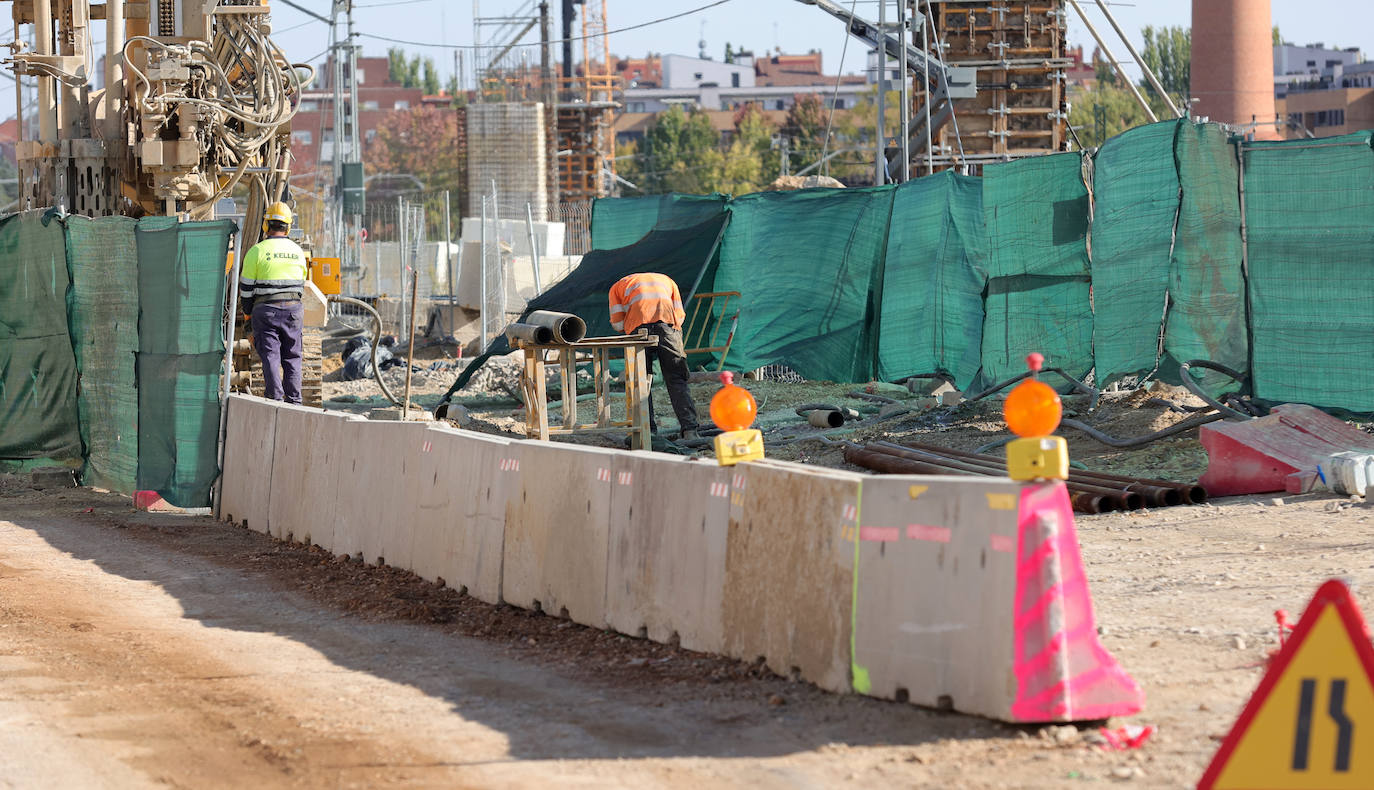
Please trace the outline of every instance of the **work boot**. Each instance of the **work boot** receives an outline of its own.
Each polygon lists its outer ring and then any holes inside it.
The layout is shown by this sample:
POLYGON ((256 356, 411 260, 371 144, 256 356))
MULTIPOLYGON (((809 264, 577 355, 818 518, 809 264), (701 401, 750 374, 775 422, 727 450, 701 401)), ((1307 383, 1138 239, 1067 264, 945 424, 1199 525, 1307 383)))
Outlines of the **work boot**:
POLYGON ((696 429, 688 429, 682 431, 679 438, 680 441, 687 441, 699 439, 700 435, 696 429))

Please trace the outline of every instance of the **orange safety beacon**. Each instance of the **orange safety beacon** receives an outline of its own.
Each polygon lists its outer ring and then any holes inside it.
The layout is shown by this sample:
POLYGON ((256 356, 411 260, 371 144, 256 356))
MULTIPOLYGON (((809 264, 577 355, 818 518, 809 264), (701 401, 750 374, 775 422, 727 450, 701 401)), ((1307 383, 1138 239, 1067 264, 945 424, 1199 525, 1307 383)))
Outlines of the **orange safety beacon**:
POLYGON ((730 466, 743 461, 756 460, 764 457, 763 439, 760 431, 750 428, 757 415, 757 406, 754 398, 749 392, 733 383, 733 373, 727 371, 721 373, 722 388, 712 397, 709 408, 712 420, 723 432, 714 438, 714 445, 718 463, 723 466, 730 466))
POLYGON ((1063 437, 1052 435, 1062 419, 1062 405, 1059 395, 1050 386, 1038 380, 1037 375, 1043 366, 1044 356, 1038 353, 1030 353, 1027 357, 1030 376, 1014 388, 1005 401, 1004 416, 1010 430, 1019 437, 1007 444, 1007 460, 1008 476, 1015 480, 1064 479, 1068 477, 1068 458, 1067 445, 1063 437))

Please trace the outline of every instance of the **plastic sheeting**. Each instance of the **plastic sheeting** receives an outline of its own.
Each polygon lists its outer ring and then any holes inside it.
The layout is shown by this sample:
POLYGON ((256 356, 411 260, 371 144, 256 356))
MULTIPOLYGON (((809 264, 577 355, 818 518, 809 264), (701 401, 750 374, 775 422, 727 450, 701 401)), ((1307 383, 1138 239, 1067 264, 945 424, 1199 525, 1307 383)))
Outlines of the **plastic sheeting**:
POLYGON ((40 211, 29 211, 0 219, 0 459, 32 461, 80 461, 82 449, 77 410, 77 369, 67 322, 66 293, 70 284, 61 223, 40 211))
POLYGON ((912 375, 947 374, 961 390, 972 386, 980 367, 982 323, 984 319, 982 293, 986 280, 986 256, 981 179, 945 172, 899 186, 894 197, 882 283, 878 346, 878 378, 892 382, 912 375))
POLYGON ((1253 392, 1259 398, 1283 402, 1294 401, 1357 412, 1374 412, 1374 316, 1371 306, 1374 284, 1374 157, 1370 131, 1342 137, 1275 143, 1246 143, 1244 147, 1244 190, 1253 352, 1253 392))
POLYGON ((726 211, 728 197, 720 194, 706 196, 669 194, 654 196, 605 200, 600 198, 593 203, 590 233, 594 250, 611 250, 627 247, 636 243, 652 230, 680 230, 698 225, 726 211))
POLYGON ((751 194, 731 202, 732 219, 721 246, 720 259, 712 291, 739 291, 742 295, 739 322, 729 360, 731 368, 750 369, 773 364, 787 365, 810 380, 867 381, 874 375, 876 364, 876 331, 889 226, 895 187, 859 189, 819 189, 751 194))
POLYGON ((1029 158, 987 168, 983 180, 989 265, 982 345, 983 380, 990 385, 1026 371, 1025 356, 1032 351, 1044 354, 1047 367, 1059 367, 1075 378, 1084 378, 1093 367, 1092 344, 1093 320, 1089 295, 1090 275, 1086 241, 1088 226, 1088 193, 1083 180, 1081 155, 1075 153, 1029 158))

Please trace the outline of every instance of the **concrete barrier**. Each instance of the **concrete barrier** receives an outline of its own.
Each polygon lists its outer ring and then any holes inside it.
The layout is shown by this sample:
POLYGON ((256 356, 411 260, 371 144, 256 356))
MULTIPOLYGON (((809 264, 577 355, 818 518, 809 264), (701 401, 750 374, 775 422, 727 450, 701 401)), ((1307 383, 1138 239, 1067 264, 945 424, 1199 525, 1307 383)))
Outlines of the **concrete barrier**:
POLYGON ((654 641, 669 643, 676 638, 684 648, 706 652, 722 653, 725 643, 722 618, 729 511, 731 470, 707 461, 691 461, 671 455, 637 452, 620 454, 610 472, 612 485, 607 580, 607 623, 616 630, 630 635, 643 631, 654 641))
POLYGON ((345 422, 356 419, 345 413, 321 411, 313 408, 282 404, 277 410, 269 512, 271 533, 274 537, 329 548, 333 542, 333 526, 336 519, 340 479, 338 462, 343 451, 341 444, 345 422))
POLYGON ((219 513, 221 519, 262 532, 270 530, 270 484, 272 479, 276 424, 280 410, 276 402, 245 395, 230 395, 226 407, 227 432, 225 437, 224 456, 220 484, 221 490, 219 513))
POLYGON ((425 466, 407 481, 407 490, 413 490, 413 544, 408 567, 418 575, 432 581, 443 578, 446 584, 491 604, 501 602, 503 550, 507 506, 512 496, 520 496, 518 460, 524 444, 440 426, 431 426, 424 437, 433 466, 425 466))
POLYGON ((1005 719, 1017 692, 1012 657, 1019 485, 1008 480, 920 476, 874 476, 863 479, 857 546, 850 544, 858 559, 854 592, 854 635, 853 680, 856 692, 1005 719))
MULTIPOLYGON (((425 424, 359 420, 342 423, 338 469, 338 500, 331 551, 336 554, 362 555, 364 562, 376 563, 390 552, 397 557, 409 557, 411 550, 410 522, 414 511, 406 496, 405 483, 407 472, 416 468, 426 428, 425 424)), ((406 567, 403 561, 394 567, 406 567)))
POLYGON ((563 613, 576 622, 598 628, 606 627, 605 598, 611 487, 623 483, 611 479, 619 451, 550 443, 521 442, 517 464, 521 493, 509 504, 505 532, 502 592, 505 601, 526 608, 538 608, 557 617, 563 613))
POLYGON ((764 658, 768 667, 782 676, 797 675, 831 691, 849 691, 850 652, 853 545, 845 536, 854 532, 863 475, 781 462, 766 461, 740 464, 731 476, 732 487, 723 602, 725 654, 748 661, 764 658))

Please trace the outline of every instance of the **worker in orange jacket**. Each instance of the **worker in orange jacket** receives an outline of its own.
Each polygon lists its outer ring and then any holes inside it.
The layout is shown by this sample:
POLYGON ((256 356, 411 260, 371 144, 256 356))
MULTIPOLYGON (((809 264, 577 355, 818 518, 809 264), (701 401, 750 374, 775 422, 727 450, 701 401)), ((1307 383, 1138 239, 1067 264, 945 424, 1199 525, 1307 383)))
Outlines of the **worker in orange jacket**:
MULTIPOLYGON (((681 327, 686 317, 678 286, 669 276, 656 273, 637 273, 626 276, 613 285, 609 293, 610 317, 613 328, 630 335, 643 327, 659 339, 658 346, 646 354, 648 373, 652 374, 654 356, 658 358, 673 409, 679 421, 682 440, 699 438, 697 412, 688 387, 689 375, 681 327)), ((649 403, 651 431, 657 433, 651 394, 649 403)))

